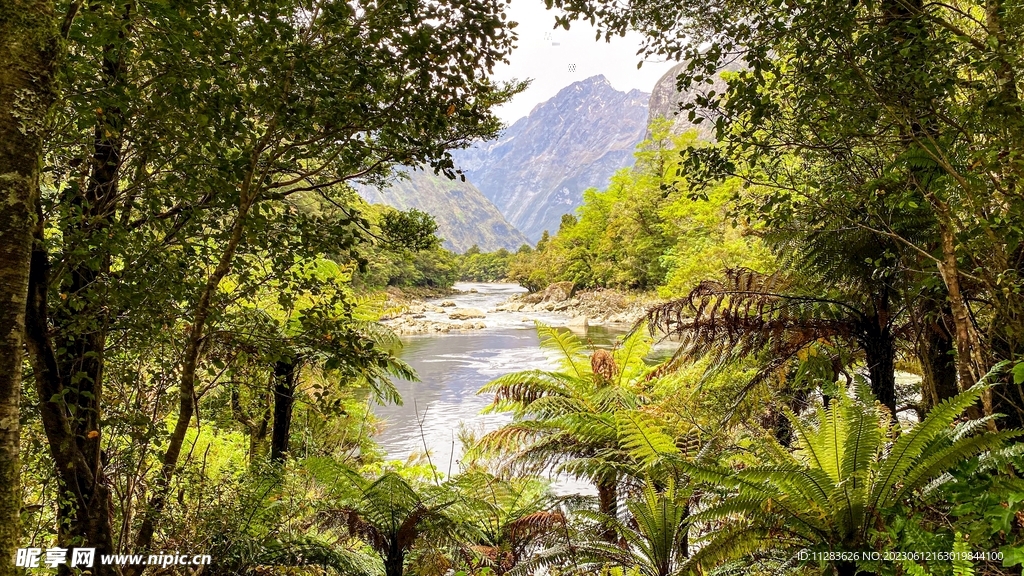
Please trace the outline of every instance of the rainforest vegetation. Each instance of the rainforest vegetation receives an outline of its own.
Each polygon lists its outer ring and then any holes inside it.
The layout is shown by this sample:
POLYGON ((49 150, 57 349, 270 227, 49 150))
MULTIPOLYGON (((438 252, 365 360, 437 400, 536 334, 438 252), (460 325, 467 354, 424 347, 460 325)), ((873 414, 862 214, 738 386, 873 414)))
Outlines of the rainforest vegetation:
MULTIPOLYGON (((492 110, 524 88, 488 78, 517 38, 502 3, 485 0, 384 1, 226 0, 3 0, 0 11, 0 575, 18 574, 16 548, 92 547, 100 554, 181 550, 215 559, 194 574, 494 575, 547 573, 664 576, 691 574, 1020 574, 1024 555, 1024 113, 1024 16, 1018 3, 995 0, 832 2, 821 0, 546 0, 559 26, 596 26, 600 38, 639 30, 647 55, 689 62, 678 84, 697 93, 680 114, 714 125, 714 143, 655 124, 631 168, 621 171, 533 249, 456 257, 442 250, 429 215, 365 205, 347 184, 384 181, 396 166, 426 166, 458 178, 448 151, 496 135, 501 126, 492 110), (514 280, 535 291, 553 282, 658 292, 666 300, 610 349, 596 347, 564 330, 537 328, 559 366, 501 375, 481 390, 509 423, 467 443, 460 469, 448 474, 426 462, 387 462, 374 442, 370 402, 401 402, 391 378, 415 376, 398 355, 401 342, 383 323, 385 287, 447 287, 459 277, 514 280), (548 479, 552 471, 590 483, 595 496, 552 494, 548 479), (727 63, 737 63, 724 94, 700 88, 727 63), (668 337, 675 353, 655 362, 651 345, 668 337)), ((97 565, 87 571, 62 564, 59 574, 164 574, 158 567, 97 565)))

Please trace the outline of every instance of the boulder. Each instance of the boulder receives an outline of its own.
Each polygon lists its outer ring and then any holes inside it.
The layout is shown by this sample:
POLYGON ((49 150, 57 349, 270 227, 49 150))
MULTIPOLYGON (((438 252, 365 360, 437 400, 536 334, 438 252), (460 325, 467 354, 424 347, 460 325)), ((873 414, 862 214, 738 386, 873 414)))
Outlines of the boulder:
POLYGON ((450 300, 445 300, 440 303, 440 307, 443 308, 452 307, 456 307, 456 303, 450 300))
POLYGON ((573 316, 568 322, 567 326, 571 329, 579 329, 586 330, 589 326, 589 321, 587 316, 573 316))
POLYGON ((571 282, 560 282, 549 285, 542 294, 542 300, 545 302, 560 302, 565 301, 572 297, 575 290, 575 285, 571 282))
POLYGON ((464 320, 480 318, 485 318, 486 314, 482 310, 471 308, 462 309, 456 310, 448 314, 448 318, 452 320, 464 320))

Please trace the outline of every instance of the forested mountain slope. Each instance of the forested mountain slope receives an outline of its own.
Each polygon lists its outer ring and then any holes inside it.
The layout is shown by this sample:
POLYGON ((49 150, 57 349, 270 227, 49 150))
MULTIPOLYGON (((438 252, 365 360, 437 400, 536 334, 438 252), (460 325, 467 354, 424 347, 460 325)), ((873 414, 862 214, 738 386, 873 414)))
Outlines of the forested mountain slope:
POLYGON ((406 170, 407 178, 395 178, 390 187, 380 189, 367 186, 356 186, 357 192, 370 203, 383 203, 401 210, 417 209, 432 214, 438 226, 438 235, 445 240, 443 246, 460 254, 475 245, 488 252, 502 248, 514 250, 528 241, 514 226, 509 224, 495 206, 469 181, 452 180, 428 170, 406 170))

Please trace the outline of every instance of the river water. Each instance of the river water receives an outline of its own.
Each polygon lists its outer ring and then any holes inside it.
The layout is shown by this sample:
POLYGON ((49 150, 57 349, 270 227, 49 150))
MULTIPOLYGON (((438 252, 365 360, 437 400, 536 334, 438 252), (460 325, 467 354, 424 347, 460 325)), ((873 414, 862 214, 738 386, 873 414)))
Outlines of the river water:
MULTIPOLYGON (((567 326, 569 317, 555 313, 534 313, 494 312, 494 308, 513 294, 526 291, 515 284, 459 283, 455 287, 461 293, 431 302, 437 304, 444 300, 453 300, 457 308, 475 308, 487 312, 485 329, 461 332, 403 336, 404 347, 399 356, 415 369, 420 378, 418 382, 396 380, 395 384, 404 400, 402 405, 373 406, 373 412, 385 425, 375 439, 385 451, 389 460, 428 460, 443 474, 458 473, 462 449, 459 432, 467 431, 478 436, 509 421, 510 417, 504 414, 481 414, 481 410, 492 402, 491 396, 477 394, 478 390, 490 380, 507 373, 534 368, 547 369, 555 367, 552 352, 541 348, 534 319, 553 326, 567 326)), ((602 327, 591 327, 580 334, 599 346, 608 346, 621 333, 602 327)), ((563 491, 587 491, 584 485, 562 479, 555 486, 563 491)), ((438 314, 438 321, 446 317, 438 314)))

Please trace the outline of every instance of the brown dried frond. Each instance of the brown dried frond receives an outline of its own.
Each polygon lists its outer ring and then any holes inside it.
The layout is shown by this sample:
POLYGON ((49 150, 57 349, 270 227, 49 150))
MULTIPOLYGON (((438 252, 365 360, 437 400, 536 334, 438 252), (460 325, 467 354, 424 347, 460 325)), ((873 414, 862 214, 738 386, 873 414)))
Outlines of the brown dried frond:
POLYGON ((520 541, 529 540, 537 536, 550 532, 553 527, 559 526, 563 526, 565 522, 565 516, 558 510, 552 512, 546 511, 539 511, 523 516, 508 524, 507 529, 509 535, 509 539, 513 541, 520 541))
POLYGON ((603 349, 596 349, 591 357, 591 365, 593 373, 599 378, 602 384, 613 380, 618 371, 613 355, 610 351, 603 349))
POLYGON ((787 359, 804 347, 822 337, 848 337, 852 335, 857 318, 851 317, 852 311, 841 303, 824 299, 786 294, 787 284, 778 274, 764 275, 748 269, 727 269, 724 281, 704 281, 684 298, 669 302, 649 310, 646 319, 652 334, 658 332, 681 339, 677 356, 693 358, 713 354, 720 361, 726 356, 743 356, 767 349, 770 357, 787 359))

